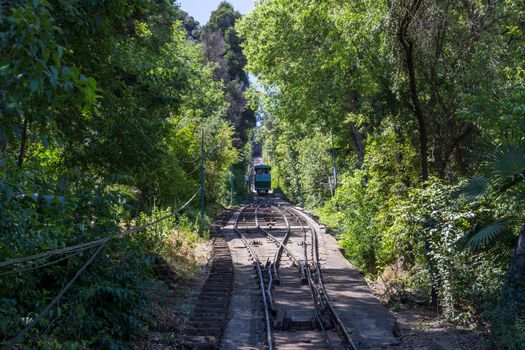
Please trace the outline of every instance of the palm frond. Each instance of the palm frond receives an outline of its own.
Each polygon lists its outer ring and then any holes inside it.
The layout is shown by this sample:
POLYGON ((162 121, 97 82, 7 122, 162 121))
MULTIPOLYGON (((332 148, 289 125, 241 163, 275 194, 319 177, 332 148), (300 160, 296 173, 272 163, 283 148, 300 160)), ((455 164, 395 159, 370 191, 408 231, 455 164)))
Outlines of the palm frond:
POLYGON ((493 170, 497 183, 506 182, 517 176, 522 176, 525 172, 525 144, 520 143, 514 144, 507 143, 499 146, 494 155, 493 170))
POLYGON ((506 231, 507 227, 507 218, 497 220, 491 224, 483 227, 473 234, 473 236, 468 240, 467 247, 471 250, 477 250, 486 246, 490 242, 497 236, 506 231))
POLYGON ((140 191, 137 187, 131 185, 121 184, 114 184, 110 186, 110 190, 115 191, 133 200, 137 200, 140 196, 141 192, 140 191))
POLYGON ((468 183, 461 188, 460 193, 466 195, 470 199, 474 199, 479 196, 486 193, 488 188, 489 181, 487 177, 481 176, 477 176, 470 179, 468 183))

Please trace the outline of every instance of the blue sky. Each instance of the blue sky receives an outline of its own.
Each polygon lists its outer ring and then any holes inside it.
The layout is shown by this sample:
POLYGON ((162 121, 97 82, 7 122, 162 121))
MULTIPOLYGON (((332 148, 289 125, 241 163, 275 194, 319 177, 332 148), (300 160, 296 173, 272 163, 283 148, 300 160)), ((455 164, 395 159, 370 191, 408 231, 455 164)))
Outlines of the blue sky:
MULTIPOLYGON (((177 1, 181 4, 181 8, 192 16, 202 25, 206 24, 208 22, 211 12, 216 9, 222 0, 181 0, 177 1)), ((246 14, 248 12, 253 8, 254 4, 254 0, 228 0, 234 7, 238 11, 242 14, 246 14)))

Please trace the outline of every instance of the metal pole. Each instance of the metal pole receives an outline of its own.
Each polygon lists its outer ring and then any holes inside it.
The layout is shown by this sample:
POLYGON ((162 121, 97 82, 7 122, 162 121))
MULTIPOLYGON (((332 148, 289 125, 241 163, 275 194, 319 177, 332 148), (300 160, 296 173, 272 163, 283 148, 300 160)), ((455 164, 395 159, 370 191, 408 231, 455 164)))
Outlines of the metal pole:
POLYGON ((334 137, 333 128, 331 128, 331 135, 332 149, 332 153, 333 171, 333 185, 334 193, 338 183, 337 178, 336 159, 334 144, 334 137))
POLYGON ((202 127, 201 142, 201 227, 202 231, 204 228, 204 224, 205 204, 205 178, 204 167, 205 157, 204 136, 204 126, 202 127))
POLYGON ((233 203, 233 199, 234 183, 234 178, 233 165, 230 169, 230 207, 233 203))

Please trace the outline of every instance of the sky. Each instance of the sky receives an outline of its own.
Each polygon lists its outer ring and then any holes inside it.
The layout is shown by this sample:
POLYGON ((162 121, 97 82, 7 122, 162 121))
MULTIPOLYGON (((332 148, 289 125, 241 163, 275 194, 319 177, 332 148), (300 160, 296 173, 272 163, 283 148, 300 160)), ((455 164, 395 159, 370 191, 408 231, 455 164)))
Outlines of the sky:
MULTIPOLYGON (((179 0, 182 10, 183 10, 193 17, 202 25, 206 24, 210 17, 212 11, 215 10, 222 1, 223 0, 179 0)), ((254 4, 254 0, 227 0, 232 4, 234 8, 242 14, 246 14, 248 12, 253 8, 254 4)))

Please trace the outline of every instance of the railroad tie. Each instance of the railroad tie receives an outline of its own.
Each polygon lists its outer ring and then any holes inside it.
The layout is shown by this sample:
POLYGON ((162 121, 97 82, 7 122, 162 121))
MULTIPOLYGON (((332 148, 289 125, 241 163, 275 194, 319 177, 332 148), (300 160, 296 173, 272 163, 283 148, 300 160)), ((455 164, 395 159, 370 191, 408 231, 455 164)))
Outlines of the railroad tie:
POLYGON ((197 350, 218 349, 219 344, 225 327, 233 281, 233 267, 231 255, 229 248, 222 234, 215 234, 213 237, 213 250, 208 278, 204 284, 198 299, 192 316, 185 330, 186 338, 183 348, 188 349, 197 350))

